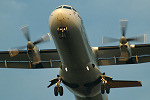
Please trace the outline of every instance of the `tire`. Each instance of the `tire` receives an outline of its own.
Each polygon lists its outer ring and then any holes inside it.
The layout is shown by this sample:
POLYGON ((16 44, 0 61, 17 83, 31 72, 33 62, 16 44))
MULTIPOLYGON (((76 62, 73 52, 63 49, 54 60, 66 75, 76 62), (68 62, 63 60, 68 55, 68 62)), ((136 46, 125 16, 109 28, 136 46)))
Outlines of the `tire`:
POLYGON ((59 92, 60 96, 63 96, 63 87, 61 85, 59 88, 59 92))
POLYGON ((58 87, 55 87, 54 90, 54 95, 57 96, 58 96, 58 87))
POLYGON ((106 84, 106 93, 109 94, 110 92, 110 88, 108 84, 106 84))
POLYGON ((104 94, 105 93, 104 84, 102 84, 101 87, 101 93, 104 94))

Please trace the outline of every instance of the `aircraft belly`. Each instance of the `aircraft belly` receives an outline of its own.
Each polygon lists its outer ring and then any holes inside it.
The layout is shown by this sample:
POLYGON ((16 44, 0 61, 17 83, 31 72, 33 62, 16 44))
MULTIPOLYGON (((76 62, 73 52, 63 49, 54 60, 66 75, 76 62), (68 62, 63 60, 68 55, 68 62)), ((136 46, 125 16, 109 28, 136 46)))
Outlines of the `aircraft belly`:
POLYGON ((100 83, 94 86, 89 87, 85 85, 85 84, 93 82, 98 79, 101 73, 100 72, 97 68, 97 67, 94 68, 90 67, 89 69, 91 70, 88 70, 85 68, 77 70, 69 69, 68 67, 68 71, 65 71, 65 68, 62 68, 60 71, 60 76, 62 76, 63 80, 70 84, 74 84, 78 86, 77 87, 73 87, 69 86, 66 84, 65 84, 69 90, 75 94, 76 95, 81 96, 79 97, 84 97, 88 96, 90 97, 94 96, 99 93, 100 93, 100 85, 101 87, 100 83))

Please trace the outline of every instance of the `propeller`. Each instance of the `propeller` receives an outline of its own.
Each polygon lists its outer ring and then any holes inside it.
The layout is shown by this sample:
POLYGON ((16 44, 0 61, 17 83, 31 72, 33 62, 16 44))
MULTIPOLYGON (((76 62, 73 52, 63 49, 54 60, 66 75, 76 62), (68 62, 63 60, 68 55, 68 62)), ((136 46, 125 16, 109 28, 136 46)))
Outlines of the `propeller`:
POLYGON ((45 42, 49 41, 50 40, 51 42, 52 39, 50 34, 48 33, 44 35, 40 38, 40 39, 32 43, 35 45, 45 42))
POLYGON ((102 37, 102 44, 107 44, 110 43, 117 42, 121 39, 112 38, 108 37, 102 37))
POLYGON ((140 42, 144 42, 145 44, 146 35, 145 34, 141 36, 134 37, 130 38, 125 38, 126 34, 126 32, 128 20, 120 20, 120 24, 122 35, 123 36, 119 39, 118 39, 107 37, 102 38, 102 44, 106 44, 115 42, 120 41, 121 44, 124 44, 128 42, 129 41, 140 42))
POLYGON ((127 25, 128 20, 120 20, 120 25, 122 32, 122 36, 124 36, 125 37, 127 25))
POLYGON ((20 51, 26 48, 28 49, 26 50, 31 49, 36 45, 44 42, 51 41, 51 39, 52 39, 50 34, 48 33, 41 37, 41 38, 34 42, 31 42, 29 33, 29 29, 27 25, 24 26, 20 28, 20 29, 22 33, 23 33, 25 37, 28 42, 26 46, 22 46, 15 48, 10 48, 9 51, 10 56, 12 57, 16 56, 19 52, 20 51))
POLYGON ((24 35, 28 42, 29 40, 30 42, 29 30, 27 25, 23 26, 20 28, 21 31, 24 35))

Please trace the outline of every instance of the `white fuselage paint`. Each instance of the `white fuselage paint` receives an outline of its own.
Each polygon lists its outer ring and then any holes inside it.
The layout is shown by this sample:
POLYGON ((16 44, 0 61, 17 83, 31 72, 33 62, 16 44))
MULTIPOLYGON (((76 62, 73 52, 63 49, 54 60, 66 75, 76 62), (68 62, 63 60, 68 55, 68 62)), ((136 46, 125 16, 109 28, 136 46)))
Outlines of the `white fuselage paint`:
POLYGON ((51 14, 49 18, 49 27, 59 55, 62 63, 62 67, 60 70, 60 75, 63 79, 65 81, 68 83, 71 83, 79 85, 79 87, 77 88, 71 88, 67 86, 66 87, 75 95, 76 99, 77 100, 106 100, 108 99, 106 94, 104 94, 102 95, 100 90, 101 84, 101 83, 91 88, 92 87, 85 87, 84 84, 88 83, 93 82, 99 78, 102 73, 101 72, 98 68, 97 65, 95 56, 87 40, 87 39, 81 17, 80 17, 79 13, 71 9, 59 8, 61 9, 55 9, 51 14), (67 27, 67 29, 66 38, 64 38, 60 39, 59 37, 58 30, 57 32, 58 27, 67 27), (92 65, 93 63, 95 66, 94 68, 92 65))

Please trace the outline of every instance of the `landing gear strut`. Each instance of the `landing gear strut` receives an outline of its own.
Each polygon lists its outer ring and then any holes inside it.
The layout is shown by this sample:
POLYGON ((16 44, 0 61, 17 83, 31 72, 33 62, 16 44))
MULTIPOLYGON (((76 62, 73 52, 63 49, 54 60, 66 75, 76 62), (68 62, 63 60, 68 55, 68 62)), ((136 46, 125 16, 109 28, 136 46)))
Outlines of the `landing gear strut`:
POLYGON ((102 76, 101 74, 102 79, 101 77, 102 84, 101 87, 101 93, 104 94, 105 92, 106 89, 106 93, 109 94, 110 92, 110 88, 108 83, 107 80, 112 80, 112 78, 107 76, 106 77, 104 72, 102 76))
POLYGON ((57 96, 58 96, 58 92, 59 93, 61 97, 63 94, 63 87, 59 85, 62 83, 62 80, 60 76, 58 75, 56 76, 59 77, 49 81, 52 83, 48 86, 48 88, 55 84, 57 85, 54 87, 54 95, 57 96))
POLYGON ((58 27, 57 32, 58 30, 59 37, 60 39, 65 38, 66 38, 67 28, 68 27, 58 27))

